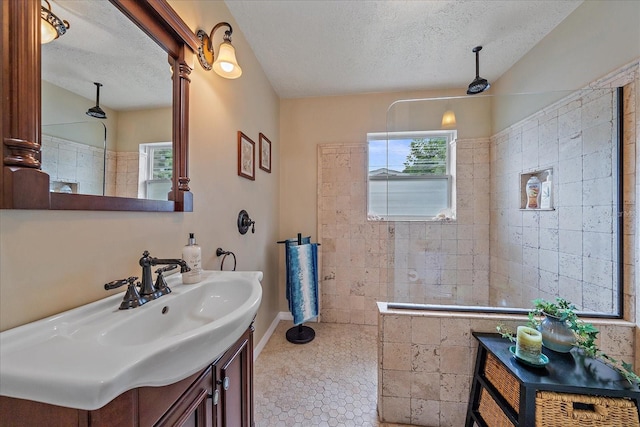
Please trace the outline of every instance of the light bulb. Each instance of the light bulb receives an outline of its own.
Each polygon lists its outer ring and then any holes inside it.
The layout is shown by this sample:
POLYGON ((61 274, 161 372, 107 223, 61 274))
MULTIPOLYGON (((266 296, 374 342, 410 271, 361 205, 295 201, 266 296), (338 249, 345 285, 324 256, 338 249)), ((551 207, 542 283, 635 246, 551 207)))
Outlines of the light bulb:
POLYGON ((233 71, 234 67, 234 64, 224 61, 226 62, 221 61, 220 63, 220 67, 223 71, 228 72, 229 72, 233 71))

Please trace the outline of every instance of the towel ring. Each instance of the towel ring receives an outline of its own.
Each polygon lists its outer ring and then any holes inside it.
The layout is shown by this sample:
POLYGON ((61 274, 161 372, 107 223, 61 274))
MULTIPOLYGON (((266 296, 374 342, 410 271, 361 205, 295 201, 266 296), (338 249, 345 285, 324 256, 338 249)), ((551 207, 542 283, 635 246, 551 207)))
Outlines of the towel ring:
POLYGON ((221 248, 217 248, 216 253, 217 257, 224 255, 221 261, 221 272, 223 269, 225 260, 228 255, 232 255, 233 256, 233 260, 234 262, 232 271, 236 271, 236 268, 237 262, 235 254, 231 251, 226 251, 221 248))

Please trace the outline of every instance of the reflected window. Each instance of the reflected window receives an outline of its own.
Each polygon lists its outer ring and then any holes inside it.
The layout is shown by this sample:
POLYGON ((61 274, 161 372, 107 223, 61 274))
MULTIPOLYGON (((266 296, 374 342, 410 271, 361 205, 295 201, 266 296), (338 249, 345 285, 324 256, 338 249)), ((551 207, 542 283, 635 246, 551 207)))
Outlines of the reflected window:
POLYGON ((173 158, 172 142, 163 142, 161 143, 154 143, 140 144, 140 166, 139 197, 147 199, 160 200, 168 200, 168 193, 170 192, 172 184, 173 158))
POLYGON ((442 131, 401 132, 389 133, 371 133, 367 134, 368 146, 368 218, 372 220, 380 219, 407 220, 426 220, 453 218, 452 193, 452 182, 455 166, 452 162, 456 130, 442 131))

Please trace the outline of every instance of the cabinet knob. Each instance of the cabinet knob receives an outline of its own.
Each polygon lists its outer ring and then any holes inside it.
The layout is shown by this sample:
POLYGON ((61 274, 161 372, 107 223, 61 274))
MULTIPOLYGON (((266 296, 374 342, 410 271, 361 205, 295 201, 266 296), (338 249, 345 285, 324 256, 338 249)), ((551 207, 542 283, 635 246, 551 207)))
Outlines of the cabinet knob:
POLYGON ((229 388, 230 382, 229 377, 225 377, 222 381, 218 380, 217 383, 218 385, 222 385, 224 390, 227 391, 229 388))
POLYGON ((209 395, 209 399, 210 397, 212 399, 212 403, 215 407, 218 404, 219 400, 219 391, 216 389, 213 394, 209 395))

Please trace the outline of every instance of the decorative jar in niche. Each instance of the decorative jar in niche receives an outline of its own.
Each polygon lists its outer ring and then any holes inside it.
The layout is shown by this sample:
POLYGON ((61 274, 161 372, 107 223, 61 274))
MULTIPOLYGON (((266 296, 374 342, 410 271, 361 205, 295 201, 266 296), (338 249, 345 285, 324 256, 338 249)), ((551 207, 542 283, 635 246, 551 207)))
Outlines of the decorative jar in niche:
POLYGON ((543 346, 551 350, 562 353, 567 353, 572 349, 575 343, 575 336, 566 321, 554 316, 547 314, 546 313, 538 328, 542 335, 542 342, 543 346))
POLYGON ((527 200, 526 209, 540 209, 540 195, 541 183, 539 179, 534 175, 529 178, 526 184, 526 190, 527 200))

